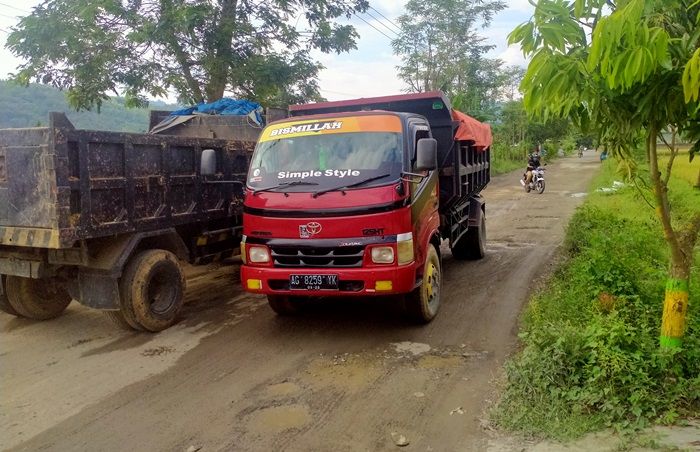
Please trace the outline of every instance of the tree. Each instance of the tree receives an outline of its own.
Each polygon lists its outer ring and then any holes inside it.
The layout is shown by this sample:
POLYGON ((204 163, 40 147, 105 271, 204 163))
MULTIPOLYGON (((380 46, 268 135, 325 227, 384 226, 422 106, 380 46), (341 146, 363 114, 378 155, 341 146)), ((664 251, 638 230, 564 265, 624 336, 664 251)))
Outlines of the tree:
POLYGON ((532 120, 528 121, 526 132, 528 138, 532 144, 536 144, 543 143, 548 140, 554 140, 558 141, 565 137, 570 131, 571 125, 568 119, 556 118, 548 118, 547 122, 540 122, 532 120))
POLYGON ((525 74, 525 69, 519 66, 507 66, 503 71, 503 94, 508 101, 513 101, 520 96, 519 86, 525 74))
POLYGON ((486 96, 484 92, 503 85, 494 77, 502 62, 485 58, 484 54, 494 47, 485 43, 485 38, 476 33, 477 28, 488 26, 495 14, 506 7, 506 2, 498 0, 485 1, 477 0, 409 0, 405 7, 407 11, 397 19, 401 30, 397 39, 392 42, 394 52, 402 58, 402 64, 398 67, 399 77, 407 83, 409 92, 422 92, 441 89, 451 96, 461 95, 465 110, 472 112, 486 96))
POLYGON ((500 132, 501 140, 509 145, 518 145, 525 141, 528 123, 528 119, 521 100, 511 100, 503 104, 500 115, 500 124, 496 132, 500 132))
MULTIPOLYGON (((642 133, 648 157, 656 209, 670 253, 669 277, 666 288, 660 341, 663 347, 679 347, 684 333, 688 299, 688 286, 694 249, 700 232, 700 204, 683 217, 672 211, 669 199, 669 182, 678 149, 670 145, 670 159, 664 170, 660 168, 657 141, 664 130, 669 128, 695 140, 700 138, 699 104, 700 90, 700 2, 679 0, 621 0, 616 3, 608 0, 538 0, 532 20, 517 26, 509 36, 509 43, 520 43, 522 50, 531 60, 521 87, 524 93, 524 105, 529 112, 540 117, 568 117, 585 130, 590 128, 599 132, 602 141, 612 153, 629 163, 636 138, 642 133)), ((691 158, 700 146, 698 141, 691 152, 691 158)))
POLYGON ((571 124, 568 119, 560 118, 550 118, 546 123, 529 118, 524 108, 522 99, 503 102, 501 106, 494 131, 499 140, 510 145, 523 145, 530 151, 536 144, 543 144, 547 141, 560 142, 567 137, 574 139, 571 128, 571 124))
POLYGON ((489 59, 475 53, 467 62, 462 63, 462 72, 454 86, 445 90, 451 95, 453 106, 459 110, 463 110, 481 121, 492 122, 497 119, 502 101, 511 95, 511 74, 502 68, 504 63, 498 59, 489 59))
POLYGON ((358 36, 353 26, 336 24, 335 19, 365 10, 368 6, 367 0, 350 0, 343 2, 328 0, 75 0, 46 0, 20 21, 8 38, 6 46, 16 55, 25 59, 14 78, 25 84, 35 80, 66 90, 71 105, 78 109, 89 109, 107 99, 107 92, 122 93, 131 107, 144 104, 146 95, 159 97, 174 89, 182 103, 197 103, 219 99, 227 92, 257 100, 265 104, 281 104, 319 98, 317 75, 321 66, 310 58, 309 51, 316 48, 324 52, 343 52, 354 48, 358 36), (300 31, 296 25, 300 22, 308 26, 308 30, 300 31))

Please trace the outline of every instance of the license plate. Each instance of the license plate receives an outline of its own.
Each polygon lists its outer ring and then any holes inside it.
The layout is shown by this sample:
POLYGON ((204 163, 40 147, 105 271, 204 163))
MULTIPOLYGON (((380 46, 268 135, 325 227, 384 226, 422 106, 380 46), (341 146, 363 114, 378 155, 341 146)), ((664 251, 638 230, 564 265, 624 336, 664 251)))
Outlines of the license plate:
POLYGON ((290 290, 338 290, 338 275, 333 275, 325 274, 323 275, 290 275, 290 290))

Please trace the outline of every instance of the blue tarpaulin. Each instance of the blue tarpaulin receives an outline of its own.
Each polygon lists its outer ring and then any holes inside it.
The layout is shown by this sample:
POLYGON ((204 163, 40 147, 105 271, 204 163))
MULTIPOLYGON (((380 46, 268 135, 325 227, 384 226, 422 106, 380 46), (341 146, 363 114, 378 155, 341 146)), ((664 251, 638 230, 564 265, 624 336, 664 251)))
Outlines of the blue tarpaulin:
POLYGON ((262 107, 257 103, 244 99, 239 100, 230 98, 223 98, 210 103, 201 103, 195 106, 174 111, 169 114, 172 116, 182 116, 202 114, 235 115, 241 116, 248 115, 258 124, 262 126, 262 107))

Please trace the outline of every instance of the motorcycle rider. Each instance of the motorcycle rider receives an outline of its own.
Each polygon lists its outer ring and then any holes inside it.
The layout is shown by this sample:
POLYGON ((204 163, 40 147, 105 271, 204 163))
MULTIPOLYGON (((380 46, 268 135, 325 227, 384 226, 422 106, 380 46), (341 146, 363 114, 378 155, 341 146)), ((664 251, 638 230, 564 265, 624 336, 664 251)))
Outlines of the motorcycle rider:
POLYGON ((533 151, 528 157, 528 162, 526 170, 524 177, 526 186, 531 183, 533 175, 533 170, 539 168, 541 165, 541 160, 539 147, 535 147, 533 151))

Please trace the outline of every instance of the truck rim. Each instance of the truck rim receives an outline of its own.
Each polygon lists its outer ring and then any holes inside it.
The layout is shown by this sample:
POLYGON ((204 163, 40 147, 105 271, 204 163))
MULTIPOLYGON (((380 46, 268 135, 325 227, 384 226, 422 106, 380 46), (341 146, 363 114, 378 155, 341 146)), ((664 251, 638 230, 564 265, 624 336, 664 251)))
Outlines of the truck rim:
POLYGON ((426 283, 425 287, 426 293, 426 297, 431 311, 435 311, 434 310, 439 300, 440 282, 440 275, 439 270, 433 262, 430 262, 427 269, 425 277, 426 283))
POLYGON ((173 300, 177 294, 177 289, 172 282, 177 280, 178 275, 166 268, 161 268, 160 271, 156 271, 151 278, 148 285, 148 299, 151 312, 157 315, 164 315, 172 308, 173 300))

